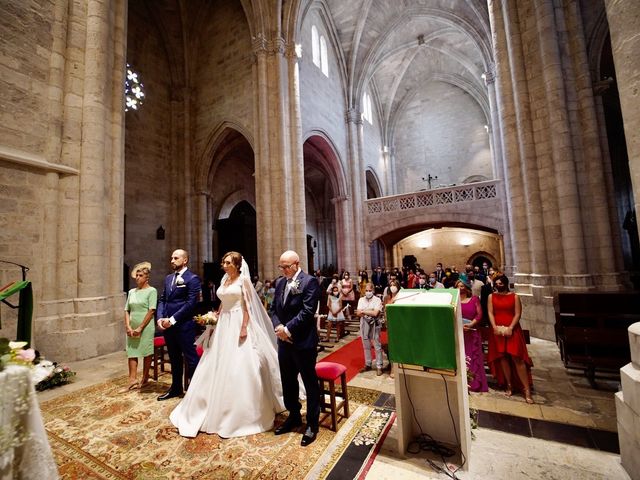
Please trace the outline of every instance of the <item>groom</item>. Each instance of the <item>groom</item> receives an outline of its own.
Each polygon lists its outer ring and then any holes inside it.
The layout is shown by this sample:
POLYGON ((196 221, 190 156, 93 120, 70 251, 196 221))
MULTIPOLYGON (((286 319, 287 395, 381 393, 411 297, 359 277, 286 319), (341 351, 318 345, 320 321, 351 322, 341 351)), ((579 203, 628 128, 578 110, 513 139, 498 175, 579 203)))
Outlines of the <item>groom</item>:
POLYGON ((287 433, 302 425, 302 420, 300 410, 298 376, 300 374, 306 390, 307 401, 306 428, 301 441, 301 446, 307 446, 315 440, 319 429, 319 415, 320 411, 318 378, 315 369, 317 354, 318 337, 314 315, 320 298, 320 287, 316 279, 302 271, 299 266, 299 255, 293 251, 286 251, 281 255, 278 267, 283 274, 276 284, 271 314, 278 342, 278 354, 285 406, 289 412, 289 416, 282 425, 275 429, 276 436, 287 433))
POLYGON ((193 319, 197 302, 200 294, 201 284, 199 277, 188 269, 188 254, 185 250, 179 249, 172 252, 171 265, 174 273, 166 277, 163 292, 159 300, 157 309, 158 315, 157 326, 163 331, 171 365, 172 379, 171 389, 156 399, 161 401, 182 395, 183 391, 182 383, 183 365, 183 357, 187 364, 187 377, 191 378, 199 360, 194 344, 195 336, 195 324, 193 319))

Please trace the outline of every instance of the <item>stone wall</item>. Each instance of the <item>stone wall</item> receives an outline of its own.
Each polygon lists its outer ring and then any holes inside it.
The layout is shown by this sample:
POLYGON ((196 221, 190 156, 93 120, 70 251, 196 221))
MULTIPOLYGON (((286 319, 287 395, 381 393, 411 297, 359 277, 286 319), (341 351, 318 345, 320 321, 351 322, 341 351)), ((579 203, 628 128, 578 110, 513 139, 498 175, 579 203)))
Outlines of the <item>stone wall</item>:
MULTIPOLYGON (((170 271, 169 258, 171 253, 177 246, 171 245, 172 230, 177 227, 170 215, 172 185, 177 182, 171 167, 172 103, 173 89, 168 58, 157 25, 150 21, 150 15, 144 4, 132 1, 129 11, 128 20, 128 43, 127 60, 140 76, 146 95, 144 103, 139 110, 130 110, 125 115, 125 188, 126 234, 124 258, 129 268, 142 261, 152 262, 150 284, 161 290, 165 275, 170 271), (156 231, 161 225, 165 231, 165 240, 156 240, 156 231)), ((129 278, 129 286, 134 288, 135 282, 129 278)))
POLYGON ((303 138, 307 137, 309 132, 316 130, 323 131, 335 147, 340 160, 346 168, 348 162, 345 111, 346 102, 344 98, 345 86, 341 79, 341 74, 336 52, 318 10, 312 9, 307 15, 302 26, 300 37, 302 48, 302 57, 299 62, 300 80, 300 101, 303 138), (329 71, 328 79, 312 61, 311 28, 313 24, 317 27, 319 35, 326 37, 329 71))
POLYGON ((439 177, 431 183, 433 188, 439 185, 461 184, 468 177, 479 174, 489 180, 493 178, 491 154, 489 147, 489 137, 485 128, 487 121, 480 107, 472 97, 457 87, 442 82, 433 82, 426 86, 408 105, 398 121, 394 136, 397 193, 405 193, 428 188, 428 183, 421 179, 429 174, 439 177))

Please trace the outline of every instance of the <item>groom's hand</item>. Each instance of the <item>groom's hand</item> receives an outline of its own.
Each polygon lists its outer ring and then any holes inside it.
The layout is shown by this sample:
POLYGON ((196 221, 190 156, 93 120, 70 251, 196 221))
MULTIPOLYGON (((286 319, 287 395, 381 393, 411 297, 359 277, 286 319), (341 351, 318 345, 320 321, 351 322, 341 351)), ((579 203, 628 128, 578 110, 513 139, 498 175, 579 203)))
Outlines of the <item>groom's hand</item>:
POLYGON ((283 325, 278 325, 275 329, 275 333, 276 335, 280 340, 292 343, 291 340, 287 334, 283 325))

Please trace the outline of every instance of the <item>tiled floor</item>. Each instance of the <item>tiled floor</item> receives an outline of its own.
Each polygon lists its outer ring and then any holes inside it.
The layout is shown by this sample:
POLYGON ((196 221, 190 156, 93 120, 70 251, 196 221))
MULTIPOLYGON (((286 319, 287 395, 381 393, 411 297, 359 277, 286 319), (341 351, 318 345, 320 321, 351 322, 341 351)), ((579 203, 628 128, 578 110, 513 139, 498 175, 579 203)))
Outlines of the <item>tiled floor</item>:
MULTIPOLYGON (((470 395, 470 404, 479 410, 479 428, 474 431, 476 437, 472 444, 469 471, 459 471, 457 477, 463 479, 517 479, 522 478, 567 479, 628 479, 626 472, 622 469, 617 451, 617 436, 615 432, 615 406, 612 395, 617 382, 603 382, 602 386, 608 390, 593 390, 581 375, 565 371, 554 343, 533 339, 529 349, 535 365, 533 372, 536 405, 528 405, 518 396, 508 398, 498 391, 470 395)), ((423 453, 402 457, 397 453, 396 427, 393 426, 368 474, 366 479, 405 479, 446 478, 432 469, 426 462, 427 455, 423 453)), ((73 384, 38 393, 41 402, 126 374, 126 357, 124 351, 70 364, 78 374, 73 384)), ((387 373, 377 377, 375 370, 357 375, 349 384, 384 392, 379 401, 393 407, 394 384, 387 373)), ((353 338, 340 340, 342 344, 353 338)), ((441 459, 434 458, 437 464, 441 459)))

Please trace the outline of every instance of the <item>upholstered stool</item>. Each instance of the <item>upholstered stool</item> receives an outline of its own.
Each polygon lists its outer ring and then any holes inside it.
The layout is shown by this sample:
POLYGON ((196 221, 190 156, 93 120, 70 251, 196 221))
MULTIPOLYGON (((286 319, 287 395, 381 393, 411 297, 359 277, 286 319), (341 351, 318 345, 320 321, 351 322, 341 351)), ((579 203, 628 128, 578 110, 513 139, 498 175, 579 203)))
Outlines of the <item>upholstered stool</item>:
POLYGON ((164 336, 158 336, 154 337, 154 341, 153 366, 153 378, 156 382, 158 379, 158 365, 161 372, 165 372, 165 359, 166 345, 165 341, 164 336))
POLYGON ((331 430, 337 431, 337 415, 342 408, 342 418, 349 418, 348 398, 346 376, 346 367, 342 364, 331 362, 320 362, 316 364, 316 373, 318 377, 321 397, 320 402, 321 411, 320 424, 329 416, 331 416, 331 430), (342 399, 337 403, 336 396, 335 381, 340 378, 342 392, 340 397, 342 399), (329 395, 329 403, 327 403, 325 395, 329 395), (328 389, 324 386, 326 381, 328 385, 328 389))

